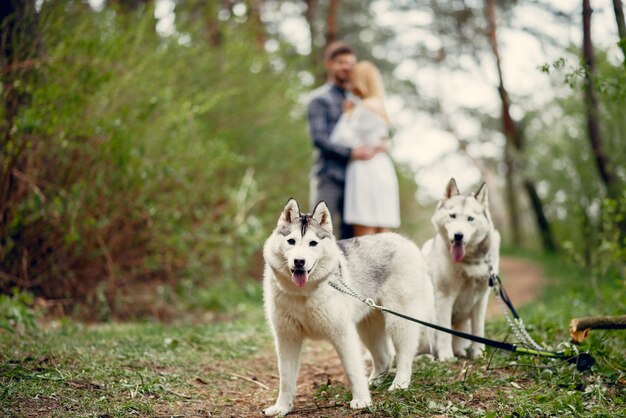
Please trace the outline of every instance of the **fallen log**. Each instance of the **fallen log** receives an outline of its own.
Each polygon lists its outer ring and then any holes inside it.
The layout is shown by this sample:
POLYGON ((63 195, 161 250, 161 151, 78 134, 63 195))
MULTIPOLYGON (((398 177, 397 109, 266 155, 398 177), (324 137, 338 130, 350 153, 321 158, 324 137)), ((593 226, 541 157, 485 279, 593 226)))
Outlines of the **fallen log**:
POLYGON ((569 326, 571 339, 576 343, 579 343, 585 340, 588 336, 591 329, 626 329, 626 315, 621 316, 600 316, 576 318, 572 319, 569 326))

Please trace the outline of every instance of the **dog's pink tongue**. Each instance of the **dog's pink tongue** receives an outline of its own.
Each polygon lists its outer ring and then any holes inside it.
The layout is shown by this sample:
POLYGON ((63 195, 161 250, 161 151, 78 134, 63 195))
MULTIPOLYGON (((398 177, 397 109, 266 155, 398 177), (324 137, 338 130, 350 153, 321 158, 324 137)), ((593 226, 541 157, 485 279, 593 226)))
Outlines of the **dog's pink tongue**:
POLYGON ((455 262, 459 262, 464 258, 465 252, 464 247, 462 243, 453 243, 453 244, 450 249, 450 253, 454 261, 455 262))
POLYGON ((298 287, 302 287, 306 284, 308 277, 308 275, 306 271, 302 270, 297 270, 292 273, 292 282, 298 287))

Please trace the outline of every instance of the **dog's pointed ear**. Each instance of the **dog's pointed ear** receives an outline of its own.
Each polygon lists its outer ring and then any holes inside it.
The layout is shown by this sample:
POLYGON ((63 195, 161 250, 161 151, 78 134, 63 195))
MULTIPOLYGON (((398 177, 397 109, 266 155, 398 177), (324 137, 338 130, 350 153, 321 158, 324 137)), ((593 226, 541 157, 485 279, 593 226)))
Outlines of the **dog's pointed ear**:
POLYGON ((290 224, 292 222, 300 216, 300 212, 298 204, 296 200, 291 197, 284 208, 278 221, 278 225, 286 224, 290 224))
POLYGON ((444 196, 445 199, 448 199, 452 197, 460 194, 456 182, 452 177, 446 186, 446 190, 444 196))
POLYGON ((484 181, 474 195, 478 202, 485 206, 488 206, 488 190, 485 182, 484 181))
POLYGON ((312 214, 312 219, 317 222, 325 229, 332 234, 332 230, 333 230, 331 214, 329 210, 325 201, 321 201, 316 204, 312 214))

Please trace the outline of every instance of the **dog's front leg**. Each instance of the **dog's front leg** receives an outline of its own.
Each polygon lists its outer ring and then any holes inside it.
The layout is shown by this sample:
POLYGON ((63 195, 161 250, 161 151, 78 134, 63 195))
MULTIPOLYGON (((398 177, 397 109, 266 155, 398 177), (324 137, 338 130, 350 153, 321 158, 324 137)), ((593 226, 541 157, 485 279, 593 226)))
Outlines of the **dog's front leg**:
MULTIPOLYGON (((481 298, 474 307, 471 313, 471 324, 472 334, 476 336, 483 337, 484 335, 484 328, 489 292, 486 288, 481 298)), ((471 358, 474 359, 481 357, 484 350, 484 345, 473 341, 471 344, 471 358)))
POLYGON ((352 389, 352 400, 349 405, 353 409, 359 409, 371 406, 371 400, 366 373, 365 363, 361 349, 361 345, 356 328, 350 327, 335 331, 338 335, 334 340, 334 344, 342 363, 352 389))
MULTIPOLYGON (((467 350, 470 346, 471 341, 455 336, 453 336, 452 340, 453 348, 453 352, 455 356, 460 357, 467 357, 467 350)), ((453 329, 466 333, 471 333, 471 315, 467 319, 456 324, 454 324, 453 329)))
POLYGON ((288 336, 281 336, 277 335, 275 341, 278 362, 280 381, 279 395, 274 406, 265 409, 264 413, 266 416, 285 415, 291 411, 292 407, 292 401, 295 393, 297 377, 300 363, 300 357, 303 340, 301 337, 288 336))
MULTIPOLYGON (((454 301, 454 298, 440 291, 436 290, 436 307, 438 324, 443 327, 450 329, 451 327, 452 313, 454 301)), ((452 347, 452 337, 450 334, 443 332, 436 332, 436 338, 437 358, 441 361, 449 360, 454 358, 454 355, 452 347)))

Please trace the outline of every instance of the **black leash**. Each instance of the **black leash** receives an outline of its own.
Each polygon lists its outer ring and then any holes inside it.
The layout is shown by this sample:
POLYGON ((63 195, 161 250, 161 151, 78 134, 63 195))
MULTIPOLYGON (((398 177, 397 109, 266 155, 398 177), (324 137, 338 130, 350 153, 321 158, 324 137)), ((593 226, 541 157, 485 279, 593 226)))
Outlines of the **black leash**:
MULTIPOLYGON (((558 352, 543 350, 528 335, 528 338, 538 347, 534 348, 525 347, 510 343, 498 341, 451 329, 406 315, 376 304, 372 298, 365 298, 350 288, 339 276, 338 280, 343 287, 343 289, 333 282, 326 282, 333 288, 343 293, 353 297, 370 306, 370 308, 382 311, 396 316, 452 335, 499 349, 515 353, 541 356, 566 360, 571 364, 575 364, 579 371, 583 371, 589 369, 595 362, 594 358, 588 353, 579 353, 571 349, 558 352)), ((489 265, 491 271, 489 279, 491 287, 497 290, 503 301, 509 308, 513 316, 517 319, 521 321, 501 283, 499 276, 494 273, 489 265)), ((514 332, 518 335, 515 327, 513 327, 514 332)))
POLYGON ((371 308, 383 311, 399 317, 437 330, 448 333, 452 335, 473 341, 508 351, 515 352, 517 346, 514 344, 492 340, 487 338, 477 336, 452 329, 447 328, 442 326, 417 319, 375 304, 372 299, 367 299, 366 302, 371 308))
POLYGON ((502 285, 500 277, 495 272, 492 265, 490 257, 487 257, 485 261, 489 270, 489 278, 488 282, 493 291, 496 300, 501 307, 506 321, 518 340, 520 342, 527 347, 529 347, 542 352, 545 349, 533 339, 525 328, 523 321, 516 312, 510 299, 506 291, 502 285), (509 313, 513 314, 513 318, 509 317, 509 313))
POLYGON ((520 319, 520 318, 515 309, 507 293, 501 283, 501 280, 499 276, 492 272, 490 273, 489 280, 489 286, 496 289, 500 296, 502 300, 506 305, 511 313, 516 319, 520 319))

